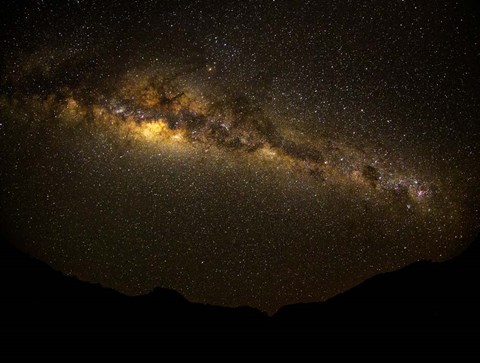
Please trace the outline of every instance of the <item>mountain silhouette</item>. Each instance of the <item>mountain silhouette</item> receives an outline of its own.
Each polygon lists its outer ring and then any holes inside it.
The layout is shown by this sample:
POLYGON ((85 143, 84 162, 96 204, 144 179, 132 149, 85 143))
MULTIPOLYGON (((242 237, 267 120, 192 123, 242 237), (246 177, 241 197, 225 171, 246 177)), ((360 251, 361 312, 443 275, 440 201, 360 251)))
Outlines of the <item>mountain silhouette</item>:
POLYGON ((229 354, 319 354, 356 355, 384 353, 399 355, 408 354, 448 355, 477 354, 478 334, 480 323, 478 280, 480 265, 480 237, 463 252, 449 261, 441 262, 419 261, 397 271, 381 274, 325 302, 289 305, 282 308, 271 317, 251 307, 230 308, 192 303, 173 290, 157 288, 147 295, 137 296, 126 296, 114 290, 67 276, 5 242, 0 244, 1 338, 1 351, 5 354, 29 354, 34 355, 68 353, 73 355, 92 354, 159 354, 196 355, 216 353, 227 347, 229 354))

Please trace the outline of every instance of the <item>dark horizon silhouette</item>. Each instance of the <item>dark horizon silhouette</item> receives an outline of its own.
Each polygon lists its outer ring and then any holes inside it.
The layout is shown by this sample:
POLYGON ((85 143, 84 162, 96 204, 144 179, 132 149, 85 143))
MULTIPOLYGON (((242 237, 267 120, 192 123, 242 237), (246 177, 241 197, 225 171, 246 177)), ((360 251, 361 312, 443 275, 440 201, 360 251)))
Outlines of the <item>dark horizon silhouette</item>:
POLYGON ((128 296, 107 288, 64 275, 5 242, 1 244, 2 333, 3 352, 34 355, 58 353, 64 349, 73 354, 107 353, 112 354, 191 354, 214 353, 225 347, 236 353, 295 354, 307 353, 353 355, 387 353, 392 354, 478 354, 475 332, 479 328, 480 318, 476 279, 480 265, 480 237, 455 258, 444 262, 419 261, 397 271, 381 274, 325 302, 289 305, 282 308, 271 316, 250 307, 229 308, 188 302, 182 295, 172 290, 157 288, 149 294, 141 296, 128 296))

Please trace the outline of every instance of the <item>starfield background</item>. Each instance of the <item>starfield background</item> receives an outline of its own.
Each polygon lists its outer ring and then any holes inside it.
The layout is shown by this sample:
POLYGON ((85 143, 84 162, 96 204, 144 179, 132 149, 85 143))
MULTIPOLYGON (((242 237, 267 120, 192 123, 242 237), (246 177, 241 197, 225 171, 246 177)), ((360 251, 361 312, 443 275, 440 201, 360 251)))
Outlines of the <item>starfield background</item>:
POLYGON ((385 347, 390 353, 459 354, 474 352, 479 325, 476 291, 480 196, 480 55, 479 8, 476 2, 363 1, 80 1, 8 1, 1 9, 0 150, 0 210, 2 239, 2 334, 13 353, 53 353, 63 346, 76 353, 186 353, 180 347, 191 346, 192 354, 230 347, 232 352, 348 354, 376 353, 385 347))

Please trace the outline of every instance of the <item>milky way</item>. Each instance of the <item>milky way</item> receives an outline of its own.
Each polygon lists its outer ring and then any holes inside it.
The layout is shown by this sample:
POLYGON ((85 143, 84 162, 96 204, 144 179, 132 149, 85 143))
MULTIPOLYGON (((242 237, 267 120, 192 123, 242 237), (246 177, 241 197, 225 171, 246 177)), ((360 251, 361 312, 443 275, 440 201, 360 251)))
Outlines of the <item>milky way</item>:
POLYGON ((27 6, 11 5, 12 18, 3 22, 2 92, 0 96, 1 188, 2 228, 18 246, 63 272, 131 294, 146 293, 157 286, 178 290, 191 301, 230 306, 249 305, 271 312, 288 303, 325 300, 378 273, 396 269, 420 259, 444 260, 456 254, 468 243, 479 228, 479 104, 478 16, 465 5, 441 3, 432 5, 400 1, 391 4, 347 5, 335 1, 327 4, 279 2, 175 2, 163 7, 153 2, 106 4, 77 1, 57 5, 40 0, 27 6))

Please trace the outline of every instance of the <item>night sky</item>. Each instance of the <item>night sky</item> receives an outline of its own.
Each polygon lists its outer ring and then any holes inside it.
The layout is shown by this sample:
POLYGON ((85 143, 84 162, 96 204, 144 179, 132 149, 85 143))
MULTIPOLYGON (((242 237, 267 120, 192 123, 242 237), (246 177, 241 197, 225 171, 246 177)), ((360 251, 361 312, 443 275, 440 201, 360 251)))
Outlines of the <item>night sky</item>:
POLYGON ((56 3, 48 0, 2 3, 0 105, 0 215, 3 229, 19 247, 65 273, 130 294, 146 293, 157 286, 177 290, 191 301, 229 306, 249 305, 272 313, 285 304, 325 300, 376 274, 396 269, 420 259, 445 260, 459 253, 480 229, 480 20, 472 2, 438 1, 120 1, 64 1, 56 3))

